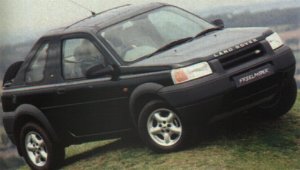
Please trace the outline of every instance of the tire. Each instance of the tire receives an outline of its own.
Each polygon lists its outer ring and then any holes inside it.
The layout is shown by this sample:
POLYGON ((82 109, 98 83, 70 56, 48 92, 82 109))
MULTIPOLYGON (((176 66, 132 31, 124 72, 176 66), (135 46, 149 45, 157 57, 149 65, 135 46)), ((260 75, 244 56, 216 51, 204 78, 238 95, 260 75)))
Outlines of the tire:
POLYGON ((163 153, 176 151, 182 148, 186 144, 188 136, 188 132, 187 127, 181 118, 179 114, 178 114, 170 107, 162 101, 156 100, 148 103, 144 106, 139 116, 138 121, 138 127, 139 135, 149 148, 156 152, 163 153))
POLYGON ((65 153, 64 148, 59 145, 54 143, 51 139, 51 138, 45 130, 39 125, 33 122, 29 122, 23 126, 20 132, 20 146, 21 152, 27 163, 31 168, 31 169, 42 170, 46 170, 58 168, 63 160, 65 156, 65 153))
POLYGON ((275 100, 266 104, 260 106, 253 111, 258 117, 264 120, 271 120, 276 119, 288 113, 289 111, 293 106, 297 97, 297 86, 296 82, 294 78, 289 78, 284 83, 279 92, 277 96, 275 96, 275 100))

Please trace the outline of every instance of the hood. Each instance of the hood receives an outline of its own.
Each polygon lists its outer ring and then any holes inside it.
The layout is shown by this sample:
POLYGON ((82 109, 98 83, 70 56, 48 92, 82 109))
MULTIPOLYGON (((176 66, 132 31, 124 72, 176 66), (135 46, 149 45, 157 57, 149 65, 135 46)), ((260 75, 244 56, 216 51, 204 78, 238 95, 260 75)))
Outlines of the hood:
POLYGON ((169 50, 156 55, 138 62, 132 64, 131 66, 149 66, 168 65, 172 65, 182 63, 191 60, 199 58, 209 57, 218 52, 248 41, 254 39, 264 38, 272 32, 267 28, 229 28, 213 32, 206 35, 198 38, 192 41, 175 47, 169 50))

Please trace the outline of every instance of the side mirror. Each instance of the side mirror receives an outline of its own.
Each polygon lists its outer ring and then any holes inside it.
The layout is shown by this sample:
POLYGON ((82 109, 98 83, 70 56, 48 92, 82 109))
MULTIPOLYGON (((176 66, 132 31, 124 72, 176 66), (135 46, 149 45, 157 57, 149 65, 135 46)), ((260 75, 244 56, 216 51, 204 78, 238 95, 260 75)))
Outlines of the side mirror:
POLYGON ((108 75, 112 75, 114 71, 114 69, 111 65, 105 66, 104 67, 101 63, 100 65, 97 65, 92 67, 87 70, 86 75, 87 78, 94 78, 108 75))
POLYGON ((212 20, 212 24, 213 24, 221 28, 224 28, 224 21, 221 19, 217 19, 213 21, 212 20))

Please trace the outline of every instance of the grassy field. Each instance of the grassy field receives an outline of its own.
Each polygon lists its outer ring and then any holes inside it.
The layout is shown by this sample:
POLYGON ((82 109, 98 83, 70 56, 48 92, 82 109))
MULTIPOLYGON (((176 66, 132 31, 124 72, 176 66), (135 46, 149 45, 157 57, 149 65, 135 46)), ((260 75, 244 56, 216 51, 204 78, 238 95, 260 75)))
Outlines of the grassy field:
MULTIPOLYGON (((298 99, 294 107, 289 114, 278 120, 274 121, 263 122, 245 117, 240 117, 219 122, 208 127, 203 134, 199 135, 199 140, 194 142, 194 145, 180 152, 168 154, 158 154, 154 153, 148 149, 138 140, 127 141, 118 139, 105 141, 95 142, 76 146, 72 146, 66 149, 67 156, 63 169, 69 170, 94 169, 155 169, 251 169, 300 169, 300 91, 298 99)), ((20 169, 29 169, 25 166, 20 169)))

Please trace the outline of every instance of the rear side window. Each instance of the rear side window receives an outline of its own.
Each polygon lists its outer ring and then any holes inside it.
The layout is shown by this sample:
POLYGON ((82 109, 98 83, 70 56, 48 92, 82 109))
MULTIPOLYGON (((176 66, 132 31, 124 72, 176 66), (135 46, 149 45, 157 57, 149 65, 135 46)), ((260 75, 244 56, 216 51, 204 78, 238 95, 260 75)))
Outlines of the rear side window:
POLYGON ((27 83, 32 83, 41 81, 44 79, 44 75, 46 63, 47 55, 48 57, 48 51, 49 45, 50 44, 46 43, 42 45, 41 46, 38 50, 30 64, 26 72, 26 74, 25 78, 27 83))

